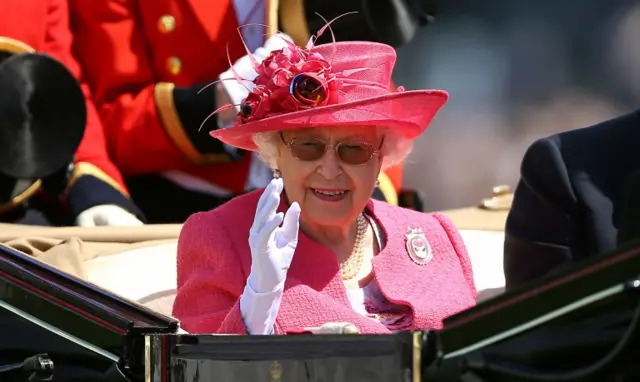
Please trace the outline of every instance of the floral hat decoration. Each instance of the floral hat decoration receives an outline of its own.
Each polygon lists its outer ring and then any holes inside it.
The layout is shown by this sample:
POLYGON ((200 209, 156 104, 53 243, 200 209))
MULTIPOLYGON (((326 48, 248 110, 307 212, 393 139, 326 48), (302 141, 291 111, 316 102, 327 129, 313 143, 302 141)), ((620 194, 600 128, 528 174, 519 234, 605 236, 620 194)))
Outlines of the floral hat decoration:
MULTIPOLYGON (((245 150, 256 151, 257 147, 253 140, 254 134, 292 129, 325 126, 382 126, 399 131, 408 139, 413 139, 424 131, 438 111, 447 102, 448 94, 441 90, 422 90, 406 91, 401 87, 391 89, 391 76, 396 60, 395 49, 385 44, 359 41, 336 42, 330 27, 335 19, 328 23, 302 48, 285 39, 286 47, 274 51, 260 63, 252 59, 257 76, 251 81, 242 78, 234 72, 234 79, 240 83, 253 82, 248 95, 240 104, 236 121, 231 127, 211 131, 211 135, 225 143, 245 150), (333 42, 316 46, 315 42, 327 28, 331 31, 333 42)), ((215 110, 211 115, 235 106, 230 104, 215 110)))

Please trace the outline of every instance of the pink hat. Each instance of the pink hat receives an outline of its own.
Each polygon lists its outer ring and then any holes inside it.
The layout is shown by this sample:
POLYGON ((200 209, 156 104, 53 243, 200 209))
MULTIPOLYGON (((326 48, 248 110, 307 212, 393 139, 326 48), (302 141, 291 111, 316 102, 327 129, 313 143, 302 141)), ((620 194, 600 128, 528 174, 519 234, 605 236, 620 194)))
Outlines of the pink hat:
MULTIPOLYGON (((406 91, 401 87, 395 90, 391 89, 391 76, 396 59, 396 53, 393 47, 384 44, 368 42, 337 42, 315 46, 312 38, 306 48, 301 48, 288 41, 288 47, 274 51, 260 64, 255 65, 257 76, 253 81, 254 86, 245 100, 241 104, 236 122, 233 126, 213 131, 211 135, 225 143, 246 150, 257 151, 252 135, 259 133, 323 126, 383 126, 396 130, 409 139, 415 138, 423 132, 441 107, 447 102, 448 94, 441 90, 426 90, 406 91)), ((234 105, 227 105, 214 113, 234 105)), ((240 77, 234 80, 243 81, 240 77)))

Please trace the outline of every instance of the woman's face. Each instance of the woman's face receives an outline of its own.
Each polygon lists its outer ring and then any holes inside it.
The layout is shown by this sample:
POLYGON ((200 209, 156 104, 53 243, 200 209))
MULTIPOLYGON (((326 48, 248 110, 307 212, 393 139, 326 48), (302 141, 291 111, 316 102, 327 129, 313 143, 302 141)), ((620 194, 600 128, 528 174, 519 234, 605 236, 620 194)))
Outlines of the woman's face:
POLYGON ((340 156, 350 161, 362 161, 362 148, 380 149, 382 140, 375 128, 367 127, 340 128, 324 127, 283 131, 280 143, 278 162, 278 168, 283 178, 285 189, 289 202, 297 201, 301 207, 301 219, 308 224, 328 226, 349 224, 363 211, 374 188, 382 163, 382 155, 374 155, 362 165, 347 164, 340 156), (298 159, 304 157, 308 159, 324 145, 330 146, 318 160, 306 160, 298 159), (335 150, 339 144, 341 155, 335 150))

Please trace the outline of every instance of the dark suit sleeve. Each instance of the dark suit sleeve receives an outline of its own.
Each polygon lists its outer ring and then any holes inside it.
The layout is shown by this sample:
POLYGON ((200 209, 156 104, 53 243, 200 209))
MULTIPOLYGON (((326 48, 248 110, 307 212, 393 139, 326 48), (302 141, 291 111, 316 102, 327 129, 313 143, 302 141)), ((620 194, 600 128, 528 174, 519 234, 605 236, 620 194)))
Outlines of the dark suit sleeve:
POLYGON ((504 269, 507 288, 511 288, 544 275, 559 267, 583 256, 585 251, 580 235, 577 202, 566 166, 559 148, 559 136, 537 140, 526 152, 521 167, 521 179, 516 189, 513 204, 507 219, 504 252, 504 269))

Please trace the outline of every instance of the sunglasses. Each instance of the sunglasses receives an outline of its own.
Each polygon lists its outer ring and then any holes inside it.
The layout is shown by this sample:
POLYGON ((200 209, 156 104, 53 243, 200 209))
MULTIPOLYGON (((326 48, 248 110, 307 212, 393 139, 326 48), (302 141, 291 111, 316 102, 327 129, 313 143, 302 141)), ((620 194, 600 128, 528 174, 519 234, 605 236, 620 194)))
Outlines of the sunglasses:
POLYGON ((294 157, 302 161, 316 161, 322 158, 330 147, 334 149, 338 158, 345 164, 358 166, 363 165, 376 155, 378 154, 384 140, 380 143, 380 148, 376 149, 367 142, 349 141, 340 142, 335 145, 330 145, 317 138, 309 137, 294 138, 288 141, 285 140, 284 136, 280 134, 282 140, 284 144, 291 152, 294 157))

